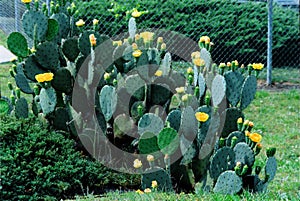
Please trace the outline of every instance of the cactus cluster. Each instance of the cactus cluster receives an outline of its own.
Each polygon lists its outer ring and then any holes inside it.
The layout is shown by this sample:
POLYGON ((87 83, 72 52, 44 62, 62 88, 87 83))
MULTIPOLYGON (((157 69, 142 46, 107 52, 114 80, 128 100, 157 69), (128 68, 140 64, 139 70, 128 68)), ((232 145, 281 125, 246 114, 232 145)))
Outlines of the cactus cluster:
POLYGON ((265 178, 261 179, 259 174, 262 167, 255 166, 255 157, 261 151, 260 134, 250 133, 253 125, 246 121, 243 112, 254 98, 256 90, 256 77, 238 66, 236 61, 228 64, 228 70, 224 70, 224 65, 213 64, 210 52, 212 45, 208 36, 201 37, 199 43, 200 51, 192 53, 192 63, 185 76, 172 69, 172 56, 167 50, 162 37, 158 37, 152 32, 138 32, 135 16, 129 19, 129 37, 123 41, 113 41, 98 31, 96 20, 93 29, 83 31, 84 22, 80 19, 75 26, 74 15, 76 6, 68 1, 57 5, 51 4, 51 13, 46 9, 27 10, 24 14, 22 21, 26 35, 33 41, 33 46, 29 49, 30 42, 22 34, 15 32, 10 35, 7 42, 10 50, 19 57, 11 72, 18 88, 14 90, 9 86, 12 93, 6 112, 12 111, 19 118, 26 118, 29 114, 29 105, 25 99, 20 96, 20 91, 32 95, 32 110, 34 115, 45 117, 55 129, 71 132, 75 138, 79 137, 85 143, 91 143, 89 152, 95 154, 98 150, 101 138, 105 137, 112 143, 125 151, 134 152, 143 155, 152 155, 157 162, 157 166, 149 159, 149 166, 142 175, 142 189, 150 188, 153 180, 158 182, 158 190, 172 191, 174 185, 178 191, 191 191, 202 182, 202 188, 221 193, 235 194, 247 189, 256 192, 264 191, 268 183, 274 178, 277 167, 273 149, 267 152, 268 157, 265 168, 265 178), (96 47, 105 43, 105 49, 96 47), (80 111, 90 111, 85 114, 80 111), (97 124, 102 132, 97 130, 97 124))

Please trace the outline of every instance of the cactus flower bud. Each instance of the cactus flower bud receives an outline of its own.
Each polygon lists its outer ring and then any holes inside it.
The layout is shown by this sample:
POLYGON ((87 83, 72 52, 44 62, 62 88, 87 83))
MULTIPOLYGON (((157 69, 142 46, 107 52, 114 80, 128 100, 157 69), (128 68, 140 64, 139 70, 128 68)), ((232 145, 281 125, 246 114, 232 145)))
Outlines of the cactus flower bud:
POLYGON ((113 81, 113 86, 117 86, 118 82, 115 78, 113 81))
POLYGON ((98 25, 99 21, 98 19, 93 19, 93 24, 94 26, 98 25))
POLYGON ((39 88, 36 84, 33 88, 34 93, 36 96, 39 95, 39 88))
POLYGON ((138 48, 138 47, 136 43, 132 43, 132 48, 134 51, 139 49, 138 48))
POLYGON ((20 88, 16 87, 15 90, 17 98, 20 99, 20 88))
POLYGON ((75 23, 77 27, 81 27, 85 25, 85 22, 81 19, 79 20, 75 23))
POLYGON ((240 175, 242 170, 242 163, 241 162, 237 162, 235 167, 234 168, 235 173, 238 175, 240 175))
POLYGON ((109 81, 110 77, 111 79, 111 74, 109 73, 105 73, 104 75, 104 79, 105 81, 109 81))
POLYGON ((187 102, 188 100, 188 94, 186 94, 182 96, 182 99, 181 97, 182 102, 187 102))
POLYGON ((255 155, 258 155, 260 152, 262 148, 262 144, 261 143, 257 143, 255 150, 255 155))
POLYGON ((227 66, 226 65, 225 63, 220 63, 219 66, 219 68, 223 68, 227 66))
POLYGON ((121 46, 122 45, 122 41, 120 40, 118 41, 113 41, 113 46, 121 46))
POLYGON ((198 98, 200 94, 200 90, 199 86, 196 86, 194 90, 194 96, 198 98))
POLYGON ((14 78, 15 77, 14 72, 14 70, 13 69, 9 69, 9 71, 10 75, 14 78))
POLYGON ((11 82, 8 82, 8 86, 9 90, 13 90, 13 87, 11 82))
POLYGON ((140 36, 141 35, 137 34, 135 36, 135 41, 136 41, 140 40, 140 36))
POLYGON ((163 37, 158 37, 157 42, 158 43, 163 43, 163 37))
POLYGON ((180 94, 184 93, 185 90, 184 87, 178 87, 175 89, 178 94, 180 94))
POLYGON ((10 99, 13 105, 15 105, 15 101, 16 99, 14 95, 10 95, 10 99))
POLYGON ((96 45, 96 40, 98 39, 96 39, 94 34, 90 34, 89 37, 90 43, 92 47, 95 47, 96 45))
POLYGON ((187 70, 187 74, 189 75, 193 75, 194 73, 192 68, 190 66, 187 70))
POLYGON ((153 162, 154 160, 154 156, 152 155, 147 155, 147 161, 149 162, 153 162))
POLYGON ((237 123, 238 130, 241 131, 243 127, 243 120, 240 116, 240 118, 238 118, 237 123))
POLYGON ((142 167, 142 163, 139 159, 135 159, 134 161, 134 165, 133 163, 134 168, 138 169, 142 167))
POLYGON ((233 148, 236 144, 238 139, 235 135, 233 138, 232 136, 231 143, 231 148, 233 148))
POLYGON ((138 105, 137 110, 139 117, 143 116, 144 108, 142 105, 138 105))
POLYGON ((166 44, 164 43, 162 43, 161 48, 162 51, 166 50, 166 44))
POLYGON ((272 147, 273 148, 268 148, 266 151, 267 158, 268 157, 273 157, 274 156, 276 152, 276 148, 272 147))
POLYGON ((225 139, 221 137, 219 140, 219 148, 221 148, 225 146, 225 139))
POLYGON ((153 189, 157 188, 158 184, 156 180, 154 180, 153 182, 152 180, 151 186, 153 189))
POLYGON ((249 168, 248 169, 248 165, 244 165, 241 173, 241 176, 243 176, 247 173, 249 168))

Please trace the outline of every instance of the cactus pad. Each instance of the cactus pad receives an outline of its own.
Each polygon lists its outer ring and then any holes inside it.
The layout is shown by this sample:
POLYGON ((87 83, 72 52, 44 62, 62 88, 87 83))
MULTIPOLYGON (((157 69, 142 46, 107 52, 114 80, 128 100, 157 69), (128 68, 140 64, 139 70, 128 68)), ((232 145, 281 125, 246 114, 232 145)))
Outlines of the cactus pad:
POLYGON ((100 102, 101 110, 104 116, 106 121, 108 121, 110 120, 112 116, 115 111, 117 103, 117 94, 115 88, 111 86, 107 85, 103 87, 100 93, 100 102))
POLYGON ((33 11, 29 10, 24 13, 22 19, 22 26, 26 34, 32 39, 34 39, 35 36, 38 41, 43 41, 45 38, 47 33, 48 25, 48 20, 47 18, 42 12, 38 11, 33 11))
POLYGON ((78 48, 78 42, 77 38, 70 38, 66 40, 65 40, 62 45, 62 49, 63 53, 69 61, 74 62, 78 56, 80 52, 78 48))
POLYGON ((158 146, 157 137, 156 135, 150 132, 144 132, 141 136, 138 143, 138 148, 141 154, 148 154, 157 155, 154 153, 160 150, 158 146))
POLYGON ((67 94, 70 94, 72 91, 72 77, 70 71, 66 68, 60 68, 55 72, 53 80, 51 82, 52 86, 57 90, 63 92, 67 94))
POLYGON ((222 121, 225 123, 220 125, 224 125, 224 127, 219 129, 222 129, 221 136, 224 138, 228 136, 231 132, 236 131, 238 130, 237 125, 237 121, 240 116, 243 120, 244 119, 244 115, 243 115, 242 111, 237 108, 227 108, 226 110, 222 112, 221 117, 221 121, 222 121))
POLYGON ((133 96, 137 99, 139 100, 143 100, 145 93, 145 82, 138 74, 134 74, 127 77, 125 81, 125 86, 127 90, 128 93, 133 96))
POLYGON ((157 135, 163 128, 164 126, 164 124, 161 118, 158 116, 154 114, 150 113, 146 113, 139 119, 138 126, 138 132, 140 135, 147 131, 147 132, 151 132, 157 135))
POLYGON ((26 59, 24 67, 24 73, 26 76, 26 77, 32 81, 36 82, 35 75, 40 74, 46 73, 46 69, 45 71, 37 62, 35 56, 31 55, 26 59))
POLYGON ((215 193, 228 194, 232 195, 238 193, 242 188, 242 179, 233 171, 225 171, 219 176, 213 190, 215 193))
POLYGON ((204 95, 206 88, 205 79, 202 73, 199 73, 198 78, 199 92, 199 98, 200 98, 204 95))
POLYGON ((151 87, 151 101, 152 105, 162 105, 168 101, 171 95, 171 93, 168 86, 164 84, 154 84, 148 87, 151 87))
POLYGON ((28 46, 26 38, 20 33, 18 32, 14 32, 10 34, 7 39, 7 45, 9 50, 17 56, 22 57, 26 57, 28 54, 28 46))
POLYGON ((58 22, 59 26, 59 31, 56 37, 59 43, 60 43, 62 38, 67 38, 68 34, 70 30, 70 22, 69 18, 66 14, 62 13, 56 13, 51 16, 51 19, 55 19, 58 22))
POLYGON ((255 97, 256 90, 257 84, 257 80, 255 76, 253 75, 251 75, 247 77, 242 87, 241 102, 240 106, 241 110, 245 109, 252 101, 255 97))
POLYGON ((142 189, 151 188, 152 182, 153 181, 157 181, 158 186, 157 187, 158 190, 161 191, 171 191, 173 190, 170 176, 165 170, 159 167, 153 167, 155 168, 150 168, 145 171, 145 173, 143 173, 141 181, 142 185, 142 189))
POLYGON ((179 145, 179 136, 177 132, 172 128, 164 128, 163 131, 162 129, 158 135, 158 145, 162 153, 170 155, 174 153, 177 149, 179 145))
POLYGON ((59 61, 59 55, 58 48, 56 44, 51 42, 43 42, 45 43, 41 43, 37 48, 35 55, 38 62, 44 69, 50 70, 54 70, 58 67, 59 61))
POLYGON ((28 104, 25 98, 21 97, 23 98, 21 98, 16 101, 15 112, 15 116, 18 118, 27 118, 28 116, 28 104))
POLYGON ((205 64, 205 69, 206 67, 207 71, 211 72, 212 68, 211 70, 212 62, 211 55, 209 51, 208 51, 204 48, 202 48, 200 52, 200 58, 204 60, 205 64))
POLYGON ((99 42, 100 34, 94 31, 89 30, 84 32, 80 35, 78 43, 80 52, 84 55, 87 56, 91 53, 91 47, 90 40, 89 38, 90 34, 94 34, 97 41, 97 45, 99 45, 99 42))
POLYGON ((59 32, 59 23, 54 19, 48 19, 48 27, 46 37, 47 40, 50 41, 54 39, 59 32))
POLYGON ((120 114, 114 119, 113 128, 115 137, 121 137, 125 135, 131 135, 132 132, 134 127, 134 121, 128 116, 124 114, 120 114))
POLYGON ((269 175, 268 181, 266 182, 269 182, 273 180, 275 176, 277 169, 277 163, 275 157, 269 157, 267 160, 267 162, 265 168, 265 175, 269 175))
POLYGON ((196 118, 195 117, 195 112, 193 108, 189 106, 183 110, 181 117, 181 123, 180 130, 179 132, 184 135, 187 139, 192 141, 192 140, 196 138, 198 130, 198 123, 196 118))
POLYGON ((22 74, 16 74, 15 77, 16 84, 21 91, 27 94, 33 94, 33 91, 30 86, 26 77, 22 74))
POLYGON ((226 140, 226 145, 230 147, 231 146, 231 142, 233 137, 237 137, 237 139, 236 143, 243 142, 245 142, 245 134, 243 132, 237 131, 233 131, 235 132, 230 133, 226 140))
POLYGON ((221 103, 225 96, 226 87, 226 83, 224 77, 221 75, 216 75, 212 83, 212 89, 211 87, 212 96, 212 100, 213 104, 215 107, 219 105, 221 103))
POLYGON ((217 151, 212 158, 212 160, 210 166, 210 176, 215 180, 218 178, 221 173, 227 170, 232 170, 235 165, 235 154, 233 150, 231 148, 227 147, 224 147, 218 150, 217 151))
POLYGON ((245 142, 241 142, 236 144, 233 150, 234 150, 235 154, 235 163, 237 162, 241 162, 242 164, 246 164, 249 166, 247 167, 252 167, 254 163, 255 160, 255 156, 253 151, 245 142))
POLYGON ((10 114, 11 110, 12 112, 13 107, 10 101, 7 97, 3 97, 3 95, 0 99, 0 115, 6 114, 10 114))
POLYGON ((179 110, 172 110, 168 115, 166 119, 166 122, 169 122, 171 128, 175 129, 178 133, 180 127, 181 115, 181 111, 179 110))
POLYGON ((46 115, 54 111, 54 110, 56 106, 57 98, 56 99, 56 94, 55 90, 51 87, 52 88, 42 88, 40 92, 40 103, 43 113, 46 115))
POLYGON ((241 91, 244 79, 243 75, 241 73, 234 71, 229 71, 224 74, 224 75, 226 82, 226 96, 228 100, 232 106, 236 107, 241 97, 241 91))

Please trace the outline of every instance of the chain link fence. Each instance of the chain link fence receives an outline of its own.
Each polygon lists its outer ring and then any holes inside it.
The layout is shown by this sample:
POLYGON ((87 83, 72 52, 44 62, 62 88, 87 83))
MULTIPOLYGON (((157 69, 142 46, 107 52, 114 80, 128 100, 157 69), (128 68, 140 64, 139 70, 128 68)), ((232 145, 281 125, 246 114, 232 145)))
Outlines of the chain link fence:
MULTIPOLYGON (((75 0, 78 10, 75 16, 76 20, 82 19, 86 22, 85 29, 91 28, 93 19, 98 19, 100 26, 100 33, 105 34, 111 37, 121 33, 127 32, 131 9, 136 8, 140 11, 146 11, 143 15, 137 19, 139 29, 161 29, 173 31, 184 35, 197 42, 200 36, 205 35, 210 36, 214 46, 212 53, 212 57, 216 63, 238 60, 240 64, 244 63, 246 65, 250 63, 260 62, 266 64, 267 58, 267 31, 268 9, 266 1, 224 0, 199 1, 187 0, 172 0, 168 1, 156 0, 147 1, 139 0, 111 0, 107 1, 99 0, 75 0)), ((294 67, 299 66, 299 2, 292 0, 274 0, 275 3, 273 15, 273 66, 277 67, 290 66, 294 67)), ((21 0, 0 0, 0 29, 7 34, 14 31, 22 31, 22 27, 21 18, 26 9, 21 0)), ((184 43, 176 46, 189 53, 196 50, 184 43)), ((173 45, 171 39, 167 43, 168 46, 173 45)), ((40 2, 46 2, 46 0, 40 0, 40 2)), ((58 2, 54 1, 54 5, 58 2)))

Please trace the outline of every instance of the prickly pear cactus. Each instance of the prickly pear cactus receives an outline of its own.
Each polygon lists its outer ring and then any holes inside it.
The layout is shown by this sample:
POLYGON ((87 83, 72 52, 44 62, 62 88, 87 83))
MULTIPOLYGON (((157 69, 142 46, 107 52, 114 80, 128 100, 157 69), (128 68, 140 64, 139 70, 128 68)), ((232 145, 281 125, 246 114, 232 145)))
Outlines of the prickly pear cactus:
POLYGON ((212 83, 211 94, 212 92, 212 100, 213 104, 215 107, 219 105, 221 103, 225 96, 226 86, 226 82, 223 76, 221 75, 216 75, 212 83))
POLYGON ((246 164, 249 166, 247 167, 252 167, 254 163, 255 160, 255 156, 253 151, 245 142, 241 142, 236 144, 233 150, 234 150, 235 154, 235 163, 237 162, 241 162, 242 164, 246 164))
POLYGON ((238 193, 242 188, 242 179, 233 171, 229 170, 222 173, 218 178, 215 186, 214 187, 213 191, 216 193, 228 194, 232 195, 238 193))
POLYGON ((117 96, 115 88, 111 86, 107 85, 103 87, 100 93, 100 102, 101 110, 104 115, 106 121, 108 121, 110 120, 112 116, 115 111, 117 102, 117 96))
POLYGON ((268 175, 268 179, 267 182, 269 182, 273 180, 275 176, 277 169, 277 163, 275 157, 269 157, 267 160, 267 162, 265 168, 265 175, 268 175))
POLYGON ((78 39, 76 38, 70 38, 66 40, 65 40, 62 45, 62 49, 63 53, 69 61, 74 62, 75 62, 75 61, 78 56, 80 52, 80 51, 78 47, 78 39))
POLYGON ((46 88, 48 89, 43 88, 41 89, 40 94, 40 103, 43 113, 46 115, 54 111, 56 106, 56 100, 57 102, 56 94, 55 90, 51 87, 52 88, 46 88))
POLYGON ((217 179, 221 173, 227 170, 232 170, 235 165, 235 154, 233 150, 231 148, 227 147, 224 147, 220 149, 213 155, 212 160, 210 166, 210 175, 214 180, 218 180, 217 179))
POLYGON ((28 46, 26 38, 20 33, 18 32, 12 32, 7 39, 7 45, 9 50, 17 56, 20 57, 26 57, 28 54, 28 46))
POLYGON ((27 118, 28 116, 28 104, 25 98, 21 98, 16 101, 15 112, 15 116, 18 118, 27 118))
POLYGON ((229 148, 231 146, 231 142, 233 137, 236 137, 237 139, 236 143, 243 142, 245 142, 245 134, 243 132, 237 131, 233 131, 235 132, 230 133, 226 140, 226 144, 229 148))
POLYGON ((174 129, 178 132, 180 128, 181 116, 181 111, 179 110, 172 110, 168 115, 166 119, 166 122, 169 122, 170 127, 174 129))
POLYGON ((234 71, 229 71, 224 74, 224 75, 226 82, 226 96, 228 100, 233 107, 236 107, 240 100, 241 96, 241 92, 243 84, 244 78, 242 74, 238 72, 234 71))
POLYGON ((252 101, 255 97, 256 90, 257 86, 257 80, 255 76, 253 75, 251 75, 247 77, 242 87, 241 101, 240 106, 241 110, 245 109, 252 101))
POLYGON ((140 135, 144 133, 145 132, 151 132, 157 135, 164 127, 164 124, 161 118, 154 114, 150 113, 146 113, 139 119, 138 126, 138 132, 140 135))
POLYGON ((150 132, 144 132, 141 136, 138 143, 138 149, 139 149, 141 154, 149 154, 156 155, 155 153, 159 151, 157 136, 154 134, 150 132))
POLYGON ((163 169, 159 167, 154 167, 146 170, 144 174, 143 172, 142 178, 142 182, 141 180, 142 185, 142 189, 151 188, 152 182, 153 181, 157 181, 158 186, 157 187, 158 190, 160 191, 164 191, 168 192, 169 191, 173 191, 173 189, 171 179, 169 174, 163 169))
POLYGON ((160 131, 160 132, 157 137, 158 139, 158 145, 162 153, 170 155, 172 154, 178 149, 179 145, 179 136, 177 132, 173 128, 169 128, 167 127, 160 131))
POLYGON ((59 60, 59 55, 58 48, 56 44, 52 42, 45 42, 43 43, 42 43, 38 46, 36 51, 35 56, 38 62, 44 69, 49 70, 54 70, 58 68, 59 60))
POLYGON ((22 74, 16 74, 15 77, 16 84, 21 91, 27 94, 33 94, 33 90, 32 90, 26 77, 22 74))

